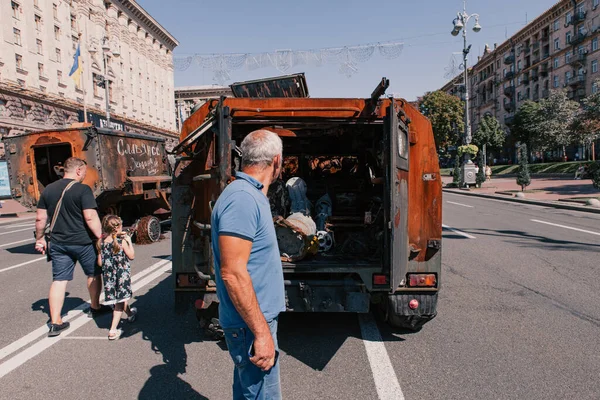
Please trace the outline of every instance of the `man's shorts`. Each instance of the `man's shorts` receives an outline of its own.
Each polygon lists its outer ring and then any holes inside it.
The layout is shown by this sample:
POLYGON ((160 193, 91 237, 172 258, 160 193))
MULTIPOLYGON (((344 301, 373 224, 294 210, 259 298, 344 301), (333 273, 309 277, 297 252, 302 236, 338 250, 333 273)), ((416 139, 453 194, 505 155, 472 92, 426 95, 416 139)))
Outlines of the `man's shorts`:
POLYGON ((72 281, 75 264, 78 260, 86 276, 91 277, 97 276, 102 274, 102 269, 97 264, 97 255, 96 250, 93 244, 85 245, 67 245, 50 242, 49 249, 49 254, 52 260, 52 267, 53 281, 72 281))

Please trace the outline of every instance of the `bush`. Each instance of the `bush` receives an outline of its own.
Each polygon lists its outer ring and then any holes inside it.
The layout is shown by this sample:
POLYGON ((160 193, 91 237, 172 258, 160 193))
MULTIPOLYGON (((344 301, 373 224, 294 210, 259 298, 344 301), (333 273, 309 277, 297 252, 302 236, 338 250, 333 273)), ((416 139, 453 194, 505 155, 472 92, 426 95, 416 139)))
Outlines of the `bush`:
POLYGON ((592 180, 595 189, 600 189, 600 161, 599 161, 589 165, 588 169, 588 173, 592 180))
POLYGON ((486 181, 485 168, 485 158, 483 152, 479 152, 479 159, 478 163, 479 167, 479 170, 476 177, 476 183, 478 187, 482 187, 480 186, 486 181))
POLYGON ((531 178, 529 172, 527 146, 523 143, 519 148, 519 165, 517 179, 517 184, 521 186, 523 192, 525 187, 529 186, 531 182, 531 178))
POLYGON ((461 174, 460 167, 460 157, 457 155, 455 158, 455 164, 453 172, 453 183, 454 187, 459 187, 460 185, 461 174))
POLYGON ((465 145, 459 146, 457 150, 458 152, 459 157, 461 157, 465 154, 469 154, 473 157, 476 156, 479 151, 478 147, 476 145, 470 144, 469 145, 465 145))

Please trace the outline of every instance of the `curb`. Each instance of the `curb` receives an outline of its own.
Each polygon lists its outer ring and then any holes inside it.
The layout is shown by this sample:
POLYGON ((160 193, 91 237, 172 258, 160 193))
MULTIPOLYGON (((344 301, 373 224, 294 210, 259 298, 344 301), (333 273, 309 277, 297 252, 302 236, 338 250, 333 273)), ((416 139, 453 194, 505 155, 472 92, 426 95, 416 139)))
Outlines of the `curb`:
POLYGON ((34 221, 36 218, 35 214, 34 216, 21 217, 16 213, 9 213, 5 214, 0 214, 0 226, 6 225, 17 222, 23 222, 34 221), (4 219, 8 219, 5 222, 4 219))
POLYGON ((551 207, 559 209, 571 210, 576 211, 600 214, 600 208, 595 208, 583 207, 571 205, 563 204, 559 204, 552 202, 535 200, 519 199, 513 197, 490 195, 477 193, 473 193, 466 191, 462 190, 446 189, 442 188, 443 192, 453 193, 461 195, 500 200, 518 203, 535 205, 540 206, 547 207, 551 207))

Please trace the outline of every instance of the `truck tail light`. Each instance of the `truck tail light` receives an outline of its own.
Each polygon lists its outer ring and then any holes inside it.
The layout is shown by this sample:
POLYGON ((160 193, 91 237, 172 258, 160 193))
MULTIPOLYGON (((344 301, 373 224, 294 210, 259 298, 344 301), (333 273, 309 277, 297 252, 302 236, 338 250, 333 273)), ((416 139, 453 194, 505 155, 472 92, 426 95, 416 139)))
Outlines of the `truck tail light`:
POLYGON ((385 274, 373 274, 373 284, 376 285, 386 285, 389 283, 388 276, 385 274))
POLYGON ((206 281, 200 279, 196 273, 181 273, 177 275, 177 279, 176 281, 177 287, 206 287, 206 281))
POLYGON ((408 274, 408 286, 413 287, 436 287, 437 281, 435 274, 408 274))

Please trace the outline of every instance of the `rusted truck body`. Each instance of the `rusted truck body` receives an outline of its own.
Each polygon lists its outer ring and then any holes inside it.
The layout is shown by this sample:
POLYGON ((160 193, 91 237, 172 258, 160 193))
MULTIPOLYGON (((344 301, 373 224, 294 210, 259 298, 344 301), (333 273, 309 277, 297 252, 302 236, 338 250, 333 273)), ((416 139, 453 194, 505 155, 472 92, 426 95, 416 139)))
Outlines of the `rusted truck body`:
POLYGON ((118 214, 127 225, 143 218, 137 233, 142 234, 151 241, 159 240, 160 232, 160 219, 170 216, 170 207, 169 200, 172 175, 171 166, 168 162, 164 139, 84 125, 80 127, 58 130, 34 132, 3 138, 11 186, 12 197, 26 207, 34 210, 42 192, 46 186, 62 177, 64 160, 73 156, 85 160, 87 164, 87 173, 84 183, 91 187, 96 197, 100 214, 118 214))
MULTIPOLYGON (((177 148, 172 191, 172 249, 174 286, 177 310, 184 310, 194 303, 199 319, 213 317, 209 312, 217 301, 210 238, 212 206, 241 165, 240 143, 247 134, 257 129, 268 129, 278 134, 283 142, 284 167, 281 182, 302 180, 307 186, 306 196, 313 209, 306 217, 321 225, 326 242, 319 236, 319 251, 291 258, 287 250, 294 247, 281 224, 276 225, 283 266, 288 311, 307 312, 367 312, 373 310, 392 326, 416 330, 435 316, 441 275, 442 194, 437 155, 430 122, 405 100, 380 97, 386 85, 378 87, 369 99, 290 98, 223 98, 206 103, 185 121, 177 148), (328 208, 323 208, 323 198, 327 199, 328 208)), ((285 201, 280 201, 269 192, 272 210, 285 209, 285 201)), ((274 222, 277 215, 289 211, 274 211, 274 222)))

